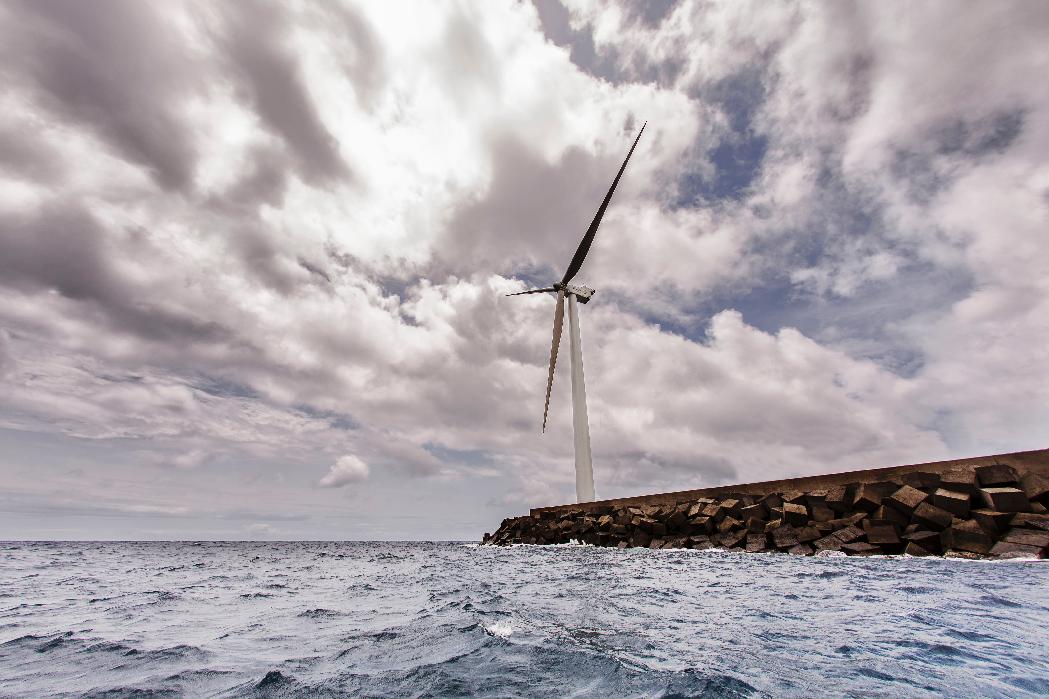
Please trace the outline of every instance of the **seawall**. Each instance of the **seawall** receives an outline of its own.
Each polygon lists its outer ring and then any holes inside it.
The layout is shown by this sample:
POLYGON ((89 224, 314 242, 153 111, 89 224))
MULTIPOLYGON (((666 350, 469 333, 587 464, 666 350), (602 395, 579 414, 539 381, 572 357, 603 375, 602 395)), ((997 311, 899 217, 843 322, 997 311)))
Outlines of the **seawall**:
POLYGON ((602 546, 665 548, 718 548, 754 552, 777 551, 806 555, 835 550, 850 555, 897 554, 979 557, 1045 557, 1049 551, 1049 449, 1038 450, 664 493, 531 509, 528 516, 505 519, 495 534, 485 534, 483 543, 501 545, 517 543, 540 544, 566 543, 575 540, 602 546))

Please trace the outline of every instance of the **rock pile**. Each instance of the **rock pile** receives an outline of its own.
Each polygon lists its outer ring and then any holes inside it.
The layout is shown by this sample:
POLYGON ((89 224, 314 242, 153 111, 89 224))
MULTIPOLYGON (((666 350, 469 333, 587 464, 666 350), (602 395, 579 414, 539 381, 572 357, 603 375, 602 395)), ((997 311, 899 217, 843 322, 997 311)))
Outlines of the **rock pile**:
POLYGON ((1049 550, 1049 478, 1034 473, 1021 476, 1009 465, 999 464, 975 467, 961 467, 942 473, 908 473, 896 481, 863 482, 804 492, 739 493, 658 505, 600 504, 538 511, 531 516, 505 519, 494 534, 485 534, 482 543, 495 545, 568 543, 574 540, 600 546, 704 549, 717 547, 732 551, 771 552, 810 555, 825 551, 839 551, 849 555, 907 554, 920 556, 941 555, 971 558, 1045 557, 1049 550))

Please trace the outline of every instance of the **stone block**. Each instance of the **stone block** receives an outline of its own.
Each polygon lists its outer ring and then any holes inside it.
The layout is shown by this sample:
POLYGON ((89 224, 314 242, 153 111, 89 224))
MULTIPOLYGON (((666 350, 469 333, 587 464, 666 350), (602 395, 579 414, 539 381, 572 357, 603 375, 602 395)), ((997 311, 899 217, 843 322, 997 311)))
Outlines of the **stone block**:
POLYGON ((1039 501, 1030 501, 1030 512, 1035 513, 1044 514, 1049 513, 1049 509, 1039 501))
POLYGON ((843 543, 847 543, 855 541, 861 538, 865 535, 864 531, 855 525, 850 525, 843 529, 837 531, 832 535, 843 543))
POLYGON ((975 494, 977 487, 975 468, 963 466, 952 469, 941 474, 941 478, 940 487, 946 489, 969 494, 975 494))
POLYGON ((740 518, 744 521, 754 518, 761 520, 768 520, 768 508, 762 503, 757 503, 742 508, 740 512, 740 518))
POLYGON ((798 539, 797 534, 793 526, 789 524, 784 524, 771 531, 771 534, 774 545, 778 548, 783 549, 798 545, 800 543, 798 539))
POLYGON ((767 547, 766 535, 763 533, 757 533, 751 532, 747 534, 746 543, 746 551, 752 553, 764 551, 767 547))
POLYGON ((883 553, 880 547, 864 542, 856 541, 858 542, 842 543, 841 550, 851 555, 877 555, 883 553))
POLYGON ((649 547, 651 549, 658 549, 662 548, 665 542, 662 538, 654 538, 650 540, 649 547))
POLYGON ((704 516, 699 516, 690 520, 690 526, 692 534, 701 533, 710 533, 714 531, 715 525, 714 521, 712 518, 704 516))
POLYGON ((783 506, 781 505, 778 507, 769 507, 768 521, 783 520, 783 506))
POLYGON ((938 553, 942 550, 941 543, 941 539, 939 533, 926 530, 920 530, 903 535, 902 539, 911 543, 914 543, 931 552, 938 553))
POLYGON ((940 531, 951 525, 953 517, 950 513, 927 502, 922 502, 915 510, 912 516, 912 521, 920 525, 924 528, 937 531, 940 531))
POLYGON ((1043 550, 1036 547, 1016 543, 1012 542, 1000 541, 993 546, 990 552, 991 557, 1003 559, 1014 558, 1044 558, 1043 550))
POLYGON ((812 547, 804 543, 799 543, 799 544, 788 549, 787 553, 794 555, 809 556, 813 555, 814 552, 812 547))
POLYGON ((705 506, 702 511, 702 515, 717 520, 722 511, 720 504, 716 503, 710 503, 705 506))
POLYGON ((1015 527, 1009 530, 1002 538, 1002 541, 1036 547, 1042 549, 1049 547, 1049 532, 1015 527))
POLYGON ((1018 483, 1019 477, 1017 473, 1012 467, 1005 464, 994 464, 990 465, 978 466, 975 470, 978 482, 981 487, 989 487, 1014 486, 1018 483))
POLYGON ((1029 500, 1022 490, 1014 487, 982 487, 979 491, 981 497, 987 508, 1001 512, 1027 512, 1030 508, 1029 500))
POLYGON ((911 515, 918 506, 929 497, 922 491, 908 485, 904 485, 885 499, 885 504, 894 508, 907 515, 911 515))
POLYGON ((940 478, 939 474, 928 472, 915 472, 901 476, 903 483, 917 489, 928 490, 934 490, 940 486, 940 478))
POLYGON ((813 526, 807 526, 796 529, 796 532, 799 542, 805 543, 814 541, 823 535, 818 529, 813 526))
POLYGON ((975 520, 957 520, 941 533, 941 541, 945 549, 962 550, 984 555, 988 554, 994 542, 981 526, 975 520))
POLYGON ((836 486, 827 490, 825 498, 825 502, 830 509, 839 514, 846 512, 850 509, 852 502, 852 488, 849 486, 836 486))
POLYGON ((867 540, 870 544, 893 547, 900 545, 900 540, 898 535, 894 526, 877 525, 872 524, 864 528, 867 540))
POLYGON ((650 525, 649 532, 655 537, 664 537, 667 533, 667 527, 662 521, 656 521, 650 525))
POLYGON ((817 502, 810 504, 811 518, 814 521, 821 522, 829 521, 835 518, 835 512, 824 502, 817 501, 817 502))
POLYGON ((630 545, 628 541, 622 540, 616 544, 616 548, 620 549, 624 549, 630 547, 630 545))
POLYGON ((805 504, 811 507, 813 505, 817 503, 825 503, 827 492, 826 490, 813 490, 805 493, 805 504))
POLYGON ((611 516, 605 515, 600 517, 597 521, 597 525, 600 529, 605 530, 610 530, 614 520, 611 516))
POLYGON ((806 493, 799 491, 790 491, 782 494, 782 498, 785 504, 787 503, 800 504, 804 504, 806 499, 806 493))
POLYGON ((1020 487, 1030 500, 1044 503, 1049 502, 1049 477, 1035 473, 1028 473, 1020 478, 1020 487))
POLYGON ((787 523, 791 525, 801 526, 805 524, 809 521, 809 516, 807 508, 803 504, 799 504, 790 502, 785 502, 783 506, 783 520, 787 523))
POLYGON ((727 516, 719 522, 717 526, 717 530, 722 533, 728 531, 742 528, 742 522, 730 516, 727 516))
POLYGON ((904 554, 915 556, 927 556, 934 555, 934 553, 925 549, 914 542, 908 542, 904 550, 904 554))
POLYGON ((973 520, 977 521, 984 530, 992 536, 996 536, 1004 531, 1015 517, 1020 516, 1015 513, 1006 513, 982 508, 971 510, 970 516, 973 520))
POLYGON ((966 519, 970 517, 970 497, 968 494, 950 490, 944 488, 940 488, 933 492, 931 499, 932 504, 951 513, 959 518, 966 519))
POLYGON ((833 532, 835 528, 831 524, 830 522, 811 522, 809 526, 817 530, 821 535, 825 535, 833 532))

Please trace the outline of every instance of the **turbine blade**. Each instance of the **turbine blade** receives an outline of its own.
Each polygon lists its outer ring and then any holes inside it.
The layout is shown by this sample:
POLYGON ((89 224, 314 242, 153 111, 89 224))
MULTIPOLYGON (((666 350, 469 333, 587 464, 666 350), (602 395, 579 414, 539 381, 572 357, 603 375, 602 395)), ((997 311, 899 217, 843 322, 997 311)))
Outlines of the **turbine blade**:
POLYGON ((589 250, 610 200, 647 123, 646 121, 637 136, 621 167, 618 172, 586 233, 583 238, 561 282, 566 285, 578 273, 589 250))
POLYGON ((548 288, 536 289, 519 292, 508 294, 505 296, 511 296, 531 294, 553 292, 557 290, 552 287, 548 288))
POLYGON ((542 431, 545 433, 551 394, 560 338, 562 333, 564 311, 565 293, 562 288, 558 293, 555 311, 552 343, 548 373, 548 381, 546 391, 542 431))

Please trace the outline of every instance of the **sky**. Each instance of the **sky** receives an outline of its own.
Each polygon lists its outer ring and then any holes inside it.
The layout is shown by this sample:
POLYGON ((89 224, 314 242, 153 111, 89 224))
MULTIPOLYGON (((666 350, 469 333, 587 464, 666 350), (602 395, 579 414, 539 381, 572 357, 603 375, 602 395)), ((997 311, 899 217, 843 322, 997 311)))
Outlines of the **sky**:
POLYGON ((549 295, 504 296, 559 279, 641 124, 648 123, 577 281, 598 291, 580 311, 596 489, 603 498, 1049 447, 1049 4, 1036 2, 558 2, 183 2, 8 0, 0 3, 0 507, 0 539, 478 539, 507 516, 575 499, 568 360, 559 362, 546 435, 540 432, 554 301, 549 295))

